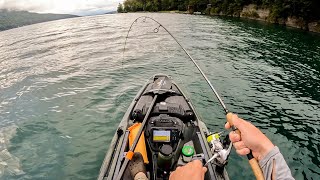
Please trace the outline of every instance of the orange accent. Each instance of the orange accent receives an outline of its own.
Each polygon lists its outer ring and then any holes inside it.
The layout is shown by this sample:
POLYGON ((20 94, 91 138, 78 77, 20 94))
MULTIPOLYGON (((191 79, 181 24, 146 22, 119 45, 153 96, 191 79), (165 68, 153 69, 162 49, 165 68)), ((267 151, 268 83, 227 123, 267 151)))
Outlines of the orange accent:
POLYGON ((130 160, 131 160, 134 154, 134 152, 130 151, 128 151, 126 155, 126 158, 130 160))
MULTIPOLYGON (((143 131, 140 137, 136 147, 134 151, 135 152, 140 152, 142 154, 144 161, 144 163, 148 164, 149 163, 147 155, 145 140, 144 133, 143 131)), ((130 131, 129 136, 129 146, 131 147, 135 138, 136 137, 138 132, 141 127, 141 123, 136 123, 127 129, 130 131)))

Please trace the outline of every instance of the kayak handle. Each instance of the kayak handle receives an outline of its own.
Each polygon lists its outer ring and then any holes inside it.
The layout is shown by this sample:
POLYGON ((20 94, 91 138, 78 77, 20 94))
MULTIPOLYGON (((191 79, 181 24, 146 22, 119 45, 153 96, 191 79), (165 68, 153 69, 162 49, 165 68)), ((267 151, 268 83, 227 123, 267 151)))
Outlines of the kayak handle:
MULTIPOLYGON (((247 154, 247 157, 252 170, 257 180, 264 180, 263 172, 262 171, 258 163, 257 159, 254 158, 251 149, 249 154, 247 154)), ((233 131, 240 136, 241 139, 241 134, 240 130, 236 128, 233 124, 233 120, 232 119, 233 113, 229 112, 226 116, 227 120, 229 123, 233 131)))

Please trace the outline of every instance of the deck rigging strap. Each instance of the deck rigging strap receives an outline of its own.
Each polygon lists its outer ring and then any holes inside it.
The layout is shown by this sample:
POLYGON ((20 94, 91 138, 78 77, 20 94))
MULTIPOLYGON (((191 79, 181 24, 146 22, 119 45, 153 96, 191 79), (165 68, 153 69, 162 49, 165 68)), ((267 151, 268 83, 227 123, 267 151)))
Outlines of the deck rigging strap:
MULTIPOLYGON (((139 19, 142 19, 143 22, 146 22, 147 18, 153 21, 159 25, 154 29, 154 33, 158 33, 161 27, 162 28, 174 39, 174 40, 181 48, 193 63, 199 71, 203 78, 204 78, 216 97, 223 108, 225 112, 227 117, 227 121, 229 122, 232 127, 232 128, 237 134, 241 135, 240 131, 235 128, 232 123, 232 114, 227 108, 222 99, 210 81, 197 63, 187 51, 180 43, 172 34, 169 30, 156 20, 150 17, 146 16, 142 16, 135 19, 130 26, 129 30, 128 30, 124 45, 123 52, 122 63, 123 63, 126 46, 129 35, 130 32, 134 24, 138 22, 139 19)), ((247 155, 249 162, 250 165, 257 180, 264 180, 264 177, 261 169, 257 161, 253 156, 251 150, 250 153, 247 155)), ((121 179, 120 173, 117 179, 119 180, 121 179)), ((146 115, 144 120, 146 120, 147 115, 146 115)), ((126 159, 126 164, 128 161, 128 159, 126 159)), ((120 169, 124 171, 123 167, 120 169)), ((144 127, 144 123, 142 127, 143 128, 144 127)))

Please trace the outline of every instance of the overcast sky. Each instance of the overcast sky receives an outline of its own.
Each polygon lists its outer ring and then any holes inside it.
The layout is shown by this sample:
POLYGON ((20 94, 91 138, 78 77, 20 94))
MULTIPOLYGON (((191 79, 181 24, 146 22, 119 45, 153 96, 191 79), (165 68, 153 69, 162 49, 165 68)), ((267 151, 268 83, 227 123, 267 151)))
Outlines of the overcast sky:
POLYGON ((44 13, 62 13, 82 15, 87 15, 100 13, 117 10, 118 3, 124 0, 0 0, 0 9, 21 10, 25 10, 33 12, 44 13))

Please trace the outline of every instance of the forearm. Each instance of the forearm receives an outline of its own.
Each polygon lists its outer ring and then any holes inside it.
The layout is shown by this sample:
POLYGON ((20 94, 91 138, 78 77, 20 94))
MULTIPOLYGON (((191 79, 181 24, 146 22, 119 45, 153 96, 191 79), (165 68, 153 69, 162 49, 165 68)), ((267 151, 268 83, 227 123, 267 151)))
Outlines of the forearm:
POLYGON ((283 156, 280 152, 278 147, 275 146, 264 158, 259 161, 259 164, 262 169, 264 176, 266 180, 294 180, 294 178, 293 178, 290 170, 283 156))

